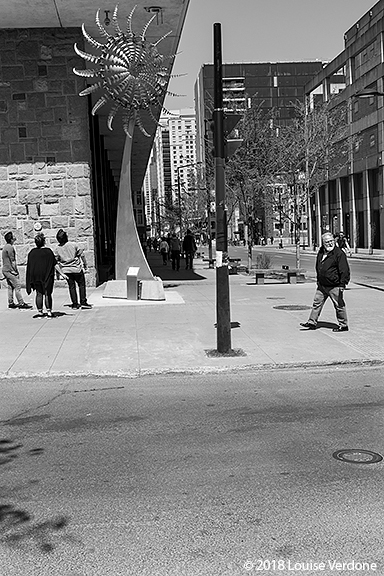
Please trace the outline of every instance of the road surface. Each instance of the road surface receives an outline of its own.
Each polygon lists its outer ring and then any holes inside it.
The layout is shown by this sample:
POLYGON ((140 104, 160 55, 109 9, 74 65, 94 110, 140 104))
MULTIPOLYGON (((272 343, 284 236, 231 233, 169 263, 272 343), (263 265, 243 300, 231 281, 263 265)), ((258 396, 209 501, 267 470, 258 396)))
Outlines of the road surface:
POLYGON ((25 386, 35 390, 35 408, 21 399, 19 406, 1 406, 0 482, 0 573, 5 576, 188 576, 287 575, 384 574, 384 509, 383 462, 368 464, 364 450, 384 454, 383 414, 384 402, 383 367, 347 368, 260 371, 202 376, 170 376, 134 378, 64 378, 56 380, 4 380, 11 390, 25 386), (346 449, 359 450, 353 464, 333 458, 334 452, 346 449))

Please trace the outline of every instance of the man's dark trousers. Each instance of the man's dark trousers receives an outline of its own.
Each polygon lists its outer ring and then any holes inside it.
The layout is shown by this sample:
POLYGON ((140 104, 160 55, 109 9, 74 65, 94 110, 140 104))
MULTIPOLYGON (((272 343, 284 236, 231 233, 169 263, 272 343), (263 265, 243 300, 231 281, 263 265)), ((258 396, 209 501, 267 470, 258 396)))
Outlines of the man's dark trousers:
POLYGON ((68 284, 70 296, 71 297, 72 305, 78 305, 78 301, 76 288, 76 284, 79 286, 80 302, 81 305, 87 305, 86 294, 86 286, 84 273, 82 271, 78 273, 70 273, 66 274, 68 278, 68 284))
POLYGON ((171 251, 172 269, 175 270, 179 270, 180 266, 180 251, 178 250, 173 250, 171 251))

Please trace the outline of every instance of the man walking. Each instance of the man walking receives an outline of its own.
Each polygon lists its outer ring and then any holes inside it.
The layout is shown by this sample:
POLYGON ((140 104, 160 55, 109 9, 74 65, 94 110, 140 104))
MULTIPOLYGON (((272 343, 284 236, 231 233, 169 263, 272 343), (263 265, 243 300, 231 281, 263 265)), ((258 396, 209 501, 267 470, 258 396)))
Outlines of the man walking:
POLYGON ((193 269, 193 261, 194 255, 197 249, 194 237, 191 231, 188 228, 186 234, 183 240, 183 251, 185 254, 186 265, 186 269, 193 269))
POLYGON ((179 271, 180 265, 180 259, 181 245, 180 241, 176 235, 176 233, 172 233, 170 240, 170 248, 172 265, 172 269, 178 271, 179 271))
POLYGON ((21 292, 21 285, 20 278, 17 266, 15 249, 13 245, 16 239, 11 231, 4 235, 6 243, 2 251, 2 272, 7 282, 8 288, 8 308, 13 309, 17 308, 22 309, 31 309, 32 306, 24 302, 21 292), (18 304, 14 304, 14 294, 15 294, 18 304))
POLYGON ((318 252, 316 261, 317 287, 310 315, 308 321, 299 325, 310 330, 316 329, 319 316, 328 297, 331 299, 336 312, 336 316, 339 323, 338 327, 333 329, 333 332, 342 332, 349 331, 346 307, 344 300, 344 290, 350 279, 350 269, 345 252, 336 246, 334 236, 330 233, 326 233, 322 235, 322 246, 318 252))

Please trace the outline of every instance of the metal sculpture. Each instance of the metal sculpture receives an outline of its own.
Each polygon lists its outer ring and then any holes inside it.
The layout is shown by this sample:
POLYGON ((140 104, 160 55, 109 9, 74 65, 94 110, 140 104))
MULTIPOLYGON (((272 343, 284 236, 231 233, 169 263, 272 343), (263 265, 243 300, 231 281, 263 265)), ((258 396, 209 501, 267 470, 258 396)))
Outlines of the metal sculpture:
MULTIPOLYGON (((85 78, 96 79, 95 83, 80 92, 80 96, 86 96, 100 90, 102 94, 92 109, 93 116, 105 104, 112 102, 107 121, 108 128, 112 131, 112 123, 119 109, 123 110, 122 120, 124 131, 127 135, 125 143, 120 178, 116 227, 115 266, 115 278, 119 281, 125 280, 130 267, 139 267, 139 280, 144 281, 155 281, 154 277, 143 252, 134 217, 131 181, 133 133, 135 124, 145 136, 150 137, 143 125, 140 112, 146 110, 157 126, 158 122, 151 107, 163 108, 162 103, 166 94, 168 82, 171 76, 163 62, 167 59, 157 51, 157 45, 171 33, 164 34, 156 43, 149 42, 144 35, 156 14, 145 25, 140 35, 136 35, 132 29, 132 19, 136 6, 132 10, 127 18, 126 32, 121 31, 118 21, 118 5, 116 5, 112 18, 112 25, 115 33, 111 34, 100 24, 99 9, 96 14, 96 23, 101 35, 105 39, 104 43, 98 42, 87 33, 83 23, 82 30, 84 38, 99 55, 87 53, 74 46, 75 52, 86 61, 92 64, 95 68, 73 69, 74 73, 85 78)), ((165 299, 163 295, 152 299, 165 299)))
POLYGON ((162 101, 167 91, 167 87, 170 76, 168 69, 164 64, 166 58, 158 52, 157 46, 170 32, 161 37, 156 43, 149 42, 145 37, 146 32, 156 14, 147 22, 140 35, 135 34, 132 29, 132 19, 136 6, 132 10, 127 18, 126 32, 121 31, 118 21, 118 5, 116 5, 112 18, 112 25, 116 34, 111 34, 100 24, 100 9, 96 14, 96 23, 102 37, 106 39, 105 43, 98 42, 87 33, 83 23, 82 28, 84 39, 96 50, 101 52, 98 56, 81 51, 75 43, 74 49, 77 54, 85 60, 95 65, 95 69, 73 69, 74 73, 85 78, 95 78, 96 82, 82 91, 79 95, 85 96, 101 90, 102 94, 92 109, 93 116, 104 105, 112 101, 112 106, 108 115, 107 122, 108 128, 112 131, 112 123, 119 109, 123 108, 123 127, 126 134, 132 138, 131 128, 132 119, 144 135, 150 136, 144 127, 140 115, 140 110, 146 110, 157 126, 158 122, 152 111, 153 106, 162 108, 162 101))

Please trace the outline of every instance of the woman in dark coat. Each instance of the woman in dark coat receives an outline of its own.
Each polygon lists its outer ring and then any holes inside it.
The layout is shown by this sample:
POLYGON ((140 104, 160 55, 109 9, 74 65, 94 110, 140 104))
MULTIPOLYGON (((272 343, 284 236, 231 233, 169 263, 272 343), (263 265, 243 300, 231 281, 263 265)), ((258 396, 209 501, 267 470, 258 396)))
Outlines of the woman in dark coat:
POLYGON ((28 255, 26 275, 26 290, 29 295, 33 289, 36 291, 36 306, 39 313, 39 317, 43 318, 43 296, 48 318, 52 318, 52 296, 54 281, 54 276, 56 261, 53 251, 49 248, 45 246, 45 239, 44 234, 38 233, 35 237, 35 241, 36 247, 31 250, 28 255))

